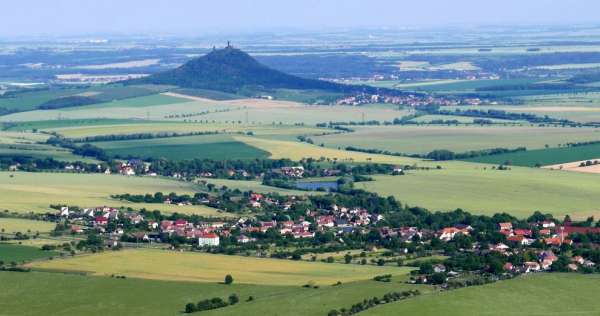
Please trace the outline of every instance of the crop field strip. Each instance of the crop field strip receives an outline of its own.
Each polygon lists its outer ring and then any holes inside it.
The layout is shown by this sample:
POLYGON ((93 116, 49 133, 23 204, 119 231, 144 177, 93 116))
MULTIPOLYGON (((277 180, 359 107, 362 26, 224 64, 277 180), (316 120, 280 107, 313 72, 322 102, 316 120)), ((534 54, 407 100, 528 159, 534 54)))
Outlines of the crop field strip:
POLYGON ((312 282, 318 285, 331 285, 338 281, 345 282, 367 280, 377 275, 386 274, 392 274, 398 276, 406 275, 412 269, 406 267, 386 266, 382 267, 371 265, 366 266, 355 264, 330 264, 319 262, 310 262, 235 256, 156 250, 128 250, 116 252, 107 252, 99 254, 94 254, 61 260, 46 261, 32 264, 35 269, 65 271, 83 271, 96 275, 108 276, 112 274, 125 275, 132 277, 162 280, 206 282, 216 283, 222 281, 226 274, 236 275, 236 283, 247 284, 282 285, 294 285, 299 286, 312 282), (164 269, 165 266, 171 266, 175 269, 164 269))
POLYGON ((180 213, 222 217, 230 214, 205 206, 183 206, 159 204, 133 203, 111 199, 110 195, 127 193, 138 194, 143 194, 159 192, 186 194, 192 194, 197 191, 193 184, 169 179, 146 177, 126 177, 115 175, 91 174, 52 173, 0 172, 0 194, 3 198, 0 208, 18 212, 35 212, 40 213, 47 212, 50 204, 64 204, 82 207, 93 207, 102 206, 144 208, 151 210, 157 209, 166 213, 176 212, 180 213))

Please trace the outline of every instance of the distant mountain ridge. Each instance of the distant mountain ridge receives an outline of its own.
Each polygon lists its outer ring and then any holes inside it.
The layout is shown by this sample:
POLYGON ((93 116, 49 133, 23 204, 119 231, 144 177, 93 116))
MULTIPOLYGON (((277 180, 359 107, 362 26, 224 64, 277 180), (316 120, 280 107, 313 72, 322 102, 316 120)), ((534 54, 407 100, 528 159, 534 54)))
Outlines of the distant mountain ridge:
POLYGON ((205 55, 191 60, 175 69, 160 73, 154 74, 145 78, 134 80, 133 83, 145 83, 174 85, 185 88, 212 90, 234 93, 247 90, 291 89, 306 90, 323 90, 332 92, 349 93, 361 92, 370 93, 375 93, 381 89, 366 86, 346 85, 320 80, 303 78, 272 69, 262 64, 246 53, 231 46, 221 49, 216 49, 205 55))

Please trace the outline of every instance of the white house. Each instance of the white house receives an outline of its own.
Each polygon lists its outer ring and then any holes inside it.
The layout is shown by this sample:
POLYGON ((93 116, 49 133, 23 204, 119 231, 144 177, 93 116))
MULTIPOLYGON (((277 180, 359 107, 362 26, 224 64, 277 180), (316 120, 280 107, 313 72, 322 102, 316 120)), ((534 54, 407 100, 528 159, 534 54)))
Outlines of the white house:
POLYGON ((207 234, 202 234, 199 238, 198 242, 199 246, 218 246, 220 242, 219 237, 219 236, 213 233, 205 233, 207 234))

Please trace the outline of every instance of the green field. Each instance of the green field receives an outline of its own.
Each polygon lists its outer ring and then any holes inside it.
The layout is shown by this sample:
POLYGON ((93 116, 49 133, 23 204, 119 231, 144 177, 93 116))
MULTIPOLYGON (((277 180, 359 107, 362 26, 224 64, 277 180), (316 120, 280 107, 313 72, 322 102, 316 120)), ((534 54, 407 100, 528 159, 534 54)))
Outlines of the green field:
POLYGON ((268 152, 256 148, 235 140, 230 135, 203 135, 201 136, 193 136, 120 141, 101 142, 93 143, 97 146, 104 149, 110 155, 124 157, 132 156, 146 158, 165 158, 173 160, 200 159, 212 159, 216 160, 239 159, 247 159, 268 158, 268 152))
POLYGON ((508 162, 512 165, 533 167, 537 165, 549 165, 591 159, 596 159, 600 157, 600 144, 593 144, 583 146, 558 148, 554 148, 535 150, 505 154, 486 156, 468 159, 465 161, 495 164, 504 164, 508 162))
POLYGON ((236 283, 270 285, 283 285, 300 286, 311 282, 322 286, 331 285, 338 281, 345 282, 367 280, 377 275, 388 274, 399 276, 407 274, 411 269, 405 267, 346 264, 336 264, 236 256, 217 255, 202 253, 181 252, 158 250, 127 250, 88 255, 72 258, 34 263, 32 268, 53 271, 66 271, 83 272, 100 276, 108 276, 112 274, 123 275, 130 277, 162 280, 208 282, 213 283, 222 282, 225 275, 230 274, 234 276, 236 283))
POLYGON ((20 263, 38 259, 42 259, 52 257, 58 255, 58 253, 53 251, 44 251, 39 248, 34 247, 17 245, 11 244, 4 244, 0 243, 0 261, 4 262, 5 264, 9 264, 13 262, 20 263))
POLYGON ((600 315, 600 306, 598 302, 598 294, 600 290, 600 277, 596 275, 558 274, 539 274, 523 276, 519 278, 487 285, 460 289, 432 295, 425 295, 412 299, 385 305, 367 311, 360 314, 369 315, 419 315, 428 316, 447 315, 451 316, 476 315, 500 316, 505 315, 600 315))
POLYGON ((355 187, 376 192, 384 196, 393 195, 401 201, 410 205, 424 207, 434 211, 447 211, 459 208, 477 214, 491 215, 495 213, 506 212, 518 217, 527 217, 535 211, 549 212, 558 217, 568 214, 575 218, 585 218, 592 215, 600 215, 600 198, 598 194, 600 187, 597 175, 555 171, 542 169, 517 167, 505 171, 495 170, 489 165, 480 165, 457 162, 445 162, 442 170, 412 171, 403 176, 374 176, 376 181, 355 183, 355 187))
POLYGON ((600 129, 592 128, 577 128, 502 126, 434 126, 397 126, 353 127, 357 132, 313 137, 316 144, 324 143, 326 147, 342 148, 353 146, 362 148, 388 150, 394 152, 424 154, 436 149, 446 149, 458 152, 495 148, 515 148, 523 146, 529 149, 544 148, 545 145, 555 146, 569 142, 600 140, 600 129))
POLYGON ((50 204, 65 204, 83 207, 93 207, 102 206, 144 208, 152 210, 156 209, 169 213, 175 212, 211 216, 227 216, 227 214, 205 206, 181 206, 161 204, 132 203, 125 201, 111 200, 110 195, 127 193, 136 194, 142 194, 158 192, 175 192, 181 194, 191 194, 197 192, 192 184, 168 179, 147 177, 129 177, 117 175, 91 174, 51 173, 0 172, 0 195, 2 199, 0 203, 0 210, 7 210, 21 212, 48 212, 50 204))
POLYGON ((388 292, 416 289, 426 292, 431 288, 425 286, 409 285, 396 282, 389 283, 368 281, 345 283, 339 286, 322 286, 317 289, 308 289, 297 286, 285 286, 234 284, 229 286, 213 283, 181 282, 135 279, 119 279, 103 277, 92 277, 54 273, 32 272, 28 273, 0 272, 0 306, 3 314, 12 315, 88 315, 92 316, 115 315, 181 315, 185 304, 218 296, 224 298, 233 293, 237 294, 241 301, 237 305, 218 310, 202 312, 208 315, 325 315, 329 310, 351 305, 362 300, 367 296, 381 296, 388 292), (254 297, 253 302, 244 302, 250 296, 254 297))
POLYGON ((6 218, 0 217, 0 232, 5 233, 15 233, 20 232, 29 234, 38 232, 41 233, 47 233, 55 228, 55 224, 50 222, 44 221, 33 220, 17 218, 6 218))

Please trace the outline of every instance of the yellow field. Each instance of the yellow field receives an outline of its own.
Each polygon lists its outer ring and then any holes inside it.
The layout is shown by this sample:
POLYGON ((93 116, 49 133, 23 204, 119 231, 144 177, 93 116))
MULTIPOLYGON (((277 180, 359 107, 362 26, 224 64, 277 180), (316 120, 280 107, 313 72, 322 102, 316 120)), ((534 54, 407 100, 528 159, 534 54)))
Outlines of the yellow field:
POLYGON ((282 158, 288 158, 294 160, 300 160, 303 158, 311 158, 318 159, 322 157, 336 159, 340 162, 368 162, 379 163, 402 164, 425 163, 427 162, 417 159, 406 157, 389 156, 348 151, 321 147, 305 143, 263 139, 253 137, 235 136, 234 138, 237 140, 271 153, 271 158, 275 159, 282 158))
POLYGON ((369 265, 365 266, 350 264, 333 264, 274 259, 266 259, 250 257, 215 255, 202 253, 180 252, 144 249, 109 252, 66 259, 41 262, 32 264, 33 268, 66 271, 84 271, 95 275, 106 276, 114 274, 130 277, 164 280, 207 282, 222 282, 227 273, 233 276, 235 283, 270 285, 302 285, 312 281, 319 285, 330 285, 338 281, 346 282, 370 279, 377 275, 385 274, 402 275, 408 273, 410 269, 393 266, 387 266, 381 267, 369 265))
POLYGON ((114 207, 127 206, 135 208, 146 208, 152 210, 157 209, 161 211, 170 213, 175 212, 190 214, 196 214, 208 216, 227 216, 227 213, 221 213, 215 209, 204 206, 182 206, 158 204, 132 203, 110 199, 110 195, 127 193, 136 194, 154 193, 159 191, 167 193, 174 192, 181 194, 194 194, 192 184, 167 179, 144 177, 129 177, 117 175, 53 173, 0 172, 0 210, 7 210, 21 212, 48 212, 50 204, 65 204, 83 207, 108 206, 114 207))
POLYGON ((0 218, 0 231, 6 233, 15 233, 19 232, 24 233, 30 232, 35 233, 35 232, 44 233, 50 232, 55 226, 55 224, 49 222, 32 220, 25 219, 9 218, 0 218))

